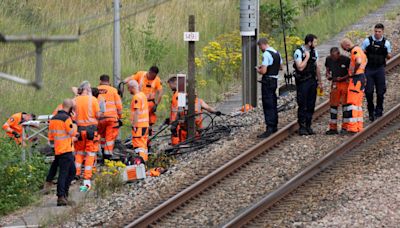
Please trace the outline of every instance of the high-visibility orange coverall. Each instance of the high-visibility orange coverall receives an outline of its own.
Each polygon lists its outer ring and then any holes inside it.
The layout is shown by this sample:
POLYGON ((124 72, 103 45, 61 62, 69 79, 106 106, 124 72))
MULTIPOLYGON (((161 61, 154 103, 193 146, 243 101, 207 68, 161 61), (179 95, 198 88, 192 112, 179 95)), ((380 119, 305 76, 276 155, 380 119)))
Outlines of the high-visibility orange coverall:
POLYGON ((101 139, 101 146, 104 150, 104 154, 111 156, 114 148, 114 142, 118 135, 118 119, 120 119, 122 114, 122 104, 121 99, 116 89, 108 85, 98 85, 99 93, 99 101, 104 103, 105 110, 104 111, 104 116, 100 118, 98 128, 101 139))
MULTIPOLYGON (((186 140, 187 138, 187 122, 183 122, 178 124, 176 131, 177 131, 177 136, 174 137, 174 132, 172 132, 173 136, 171 140, 171 144, 174 145, 178 144, 186 140)), ((195 114, 196 112, 195 121, 196 129, 198 130, 202 128, 202 120, 203 122, 202 115, 202 109, 204 101, 202 99, 196 98, 195 103, 195 114)), ((183 121, 185 117, 185 116, 184 112, 176 112, 178 113, 177 117, 183 121)), ((199 137, 199 134, 197 130, 196 135, 196 137, 199 137)), ((174 105, 172 102, 171 109, 172 111, 172 106, 174 105)), ((176 106, 177 108, 177 104, 176 102, 176 106)))
POLYGON ((144 161, 148 161, 148 144, 147 146, 148 137, 149 121, 148 104, 146 95, 142 91, 133 96, 131 104, 131 121, 133 124, 132 129, 132 143, 133 147, 138 154, 142 157, 144 161), (133 122, 135 113, 137 113, 137 120, 134 124, 133 122))
POLYGON ((74 152, 73 139, 77 133, 77 129, 74 125, 71 118, 67 112, 61 110, 50 120, 49 125, 48 137, 51 144, 54 148, 55 155, 57 160, 57 165, 59 169, 59 174, 57 186, 57 196, 62 197, 68 196, 69 187, 75 175, 76 169, 74 163, 73 150, 74 152))
POLYGON ((350 80, 348 88, 346 105, 343 108, 345 109, 343 122, 347 124, 347 131, 352 132, 359 132, 363 130, 363 116, 362 103, 364 94, 364 90, 366 83, 365 73, 365 69, 367 62, 367 58, 365 54, 361 48, 357 46, 354 46, 351 51, 349 72, 350 80), (362 58, 362 63, 355 73, 354 71, 355 67, 357 58, 362 58))
POLYGON ((131 79, 135 80, 138 82, 139 86, 139 90, 145 94, 147 98, 148 103, 149 115, 149 122, 150 126, 151 126, 156 123, 157 119, 156 113, 153 112, 153 108, 155 104, 156 100, 156 93, 161 91, 162 89, 161 79, 157 76, 156 76, 154 80, 149 80, 147 77, 147 72, 145 71, 140 71, 135 74, 131 76, 131 79))
POLYGON ((75 98, 76 106, 76 113, 75 120, 78 127, 78 131, 80 135, 78 139, 75 143, 75 148, 76 152, 75 157, 76 175, 81 175, 81 167, 84 159, 85 160, 84 179, 90 180, 92 176, 93 167, 95 163, 98 150, 99 150, 98 145, 99 137, 97 129, 98 123, 98 119, 100 115, 100 110, 98 100, 94 97, 90 95, 83 95, 75 98))
POLYGON ((14 140, 17 144, 21 144, 22 142, 22 136, 23 128, 21 124, 22 122, 22 114, 24 113, 15 113, 17 114, 13 114, 2 127, 6 132, 6 134, 14 140), (15 137, 15 133, 19 135, 19 137, 17 138, 15 137), (14 134, 12 133, 15 132, 14 134))

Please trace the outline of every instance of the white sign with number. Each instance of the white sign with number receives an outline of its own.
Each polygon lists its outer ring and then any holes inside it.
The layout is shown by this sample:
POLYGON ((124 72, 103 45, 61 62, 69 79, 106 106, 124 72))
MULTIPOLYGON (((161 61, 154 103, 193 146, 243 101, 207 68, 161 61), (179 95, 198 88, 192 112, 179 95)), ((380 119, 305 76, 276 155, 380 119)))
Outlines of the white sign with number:
POLYGON ((184 41, 199 41, 199 32, 184 32, 184 41))

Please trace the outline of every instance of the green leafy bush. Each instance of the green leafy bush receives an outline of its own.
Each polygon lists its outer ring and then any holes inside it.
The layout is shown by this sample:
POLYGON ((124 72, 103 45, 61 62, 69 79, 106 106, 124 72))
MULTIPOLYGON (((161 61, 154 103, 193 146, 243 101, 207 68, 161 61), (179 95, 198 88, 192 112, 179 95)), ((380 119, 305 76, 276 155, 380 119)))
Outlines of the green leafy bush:
POLYGON ((39 155, 33 155, 32 158, 25 162, 21 162, 21 148, 8 140, 9 139, 0 138, 0 197, 0 215, 3 215, 13 211, 19 208, 30 204, 37 200, 37 192, 43 184, 49 166, 44 162, 44 158, 39 155))

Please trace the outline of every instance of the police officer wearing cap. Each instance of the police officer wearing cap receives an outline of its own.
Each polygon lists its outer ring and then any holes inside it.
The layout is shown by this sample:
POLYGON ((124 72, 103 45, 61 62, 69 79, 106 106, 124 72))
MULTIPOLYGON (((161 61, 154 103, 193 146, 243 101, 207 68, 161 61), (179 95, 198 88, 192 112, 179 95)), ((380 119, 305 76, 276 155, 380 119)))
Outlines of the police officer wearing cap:
POLYGON ((259 138, 267 138, 272 134, 277 131, 278 120, 277 101, 277 97, 276 93, 279 70, 283 68, 281 67, 282 61, 280 54, 275 49, 268 45, 268 41, 266 38, 262 38, 258 41, 258 45, 263 54, 262 65, 257 67, 257 72, 262 75, 262 100, 265 122, 267 127, 265 132, 257 136, 259 138))
POLYGON ((391 45, 389 41, 383 36, 384 30, 384 24, 379 23, 374 26, 374 35, 370 36, 364 40, 362 44, 362 48, 366 54, 368 60, 365 73, 366 73, 367 82, 365 92, 367 100, 368 106, 369 118, 371 122, 383 115, 383 109, 384 95, 386 91, 385 69, 384 68, 386 64, 386 60, 391 58, 391 45), (374 104, 374 89, 376 88, 377 99, 376 106, 374 104))
POLYGON ((322 90, 322 84, 320 72, 317 62, 318 58, 318 53, 315 48, 317 44, 317 37, 312 34, 308 34, 305 38, 305 44, 295 50, 294 55, 295 81, 296 81, 297 93, 298 112, 299 134, 302 135, 310 135, 315 134, 311 127, 312 119, 315 107, 317 91, 317 86, 322 90))

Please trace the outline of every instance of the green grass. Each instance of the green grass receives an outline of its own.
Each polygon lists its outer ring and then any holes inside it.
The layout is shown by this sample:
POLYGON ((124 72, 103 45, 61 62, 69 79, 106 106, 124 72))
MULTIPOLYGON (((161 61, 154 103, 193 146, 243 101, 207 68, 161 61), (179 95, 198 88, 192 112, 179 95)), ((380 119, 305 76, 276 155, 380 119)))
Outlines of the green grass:
POLYGON ((369 13, 377 9, 381 6, 387 1, 384 0, 348 0, 344 1, 330 1, 334 4, 328 2, 324 2, 322 6, 320 7, 318 12, 313 13, 313 14, 306 18, 301 18, 296 24, 298 35, 302 37, 309 33, 312 33, 318 36, 320 43, 328 39, 333 35, 338 33, 346 27, 358 21, 363 17, 369 13))

